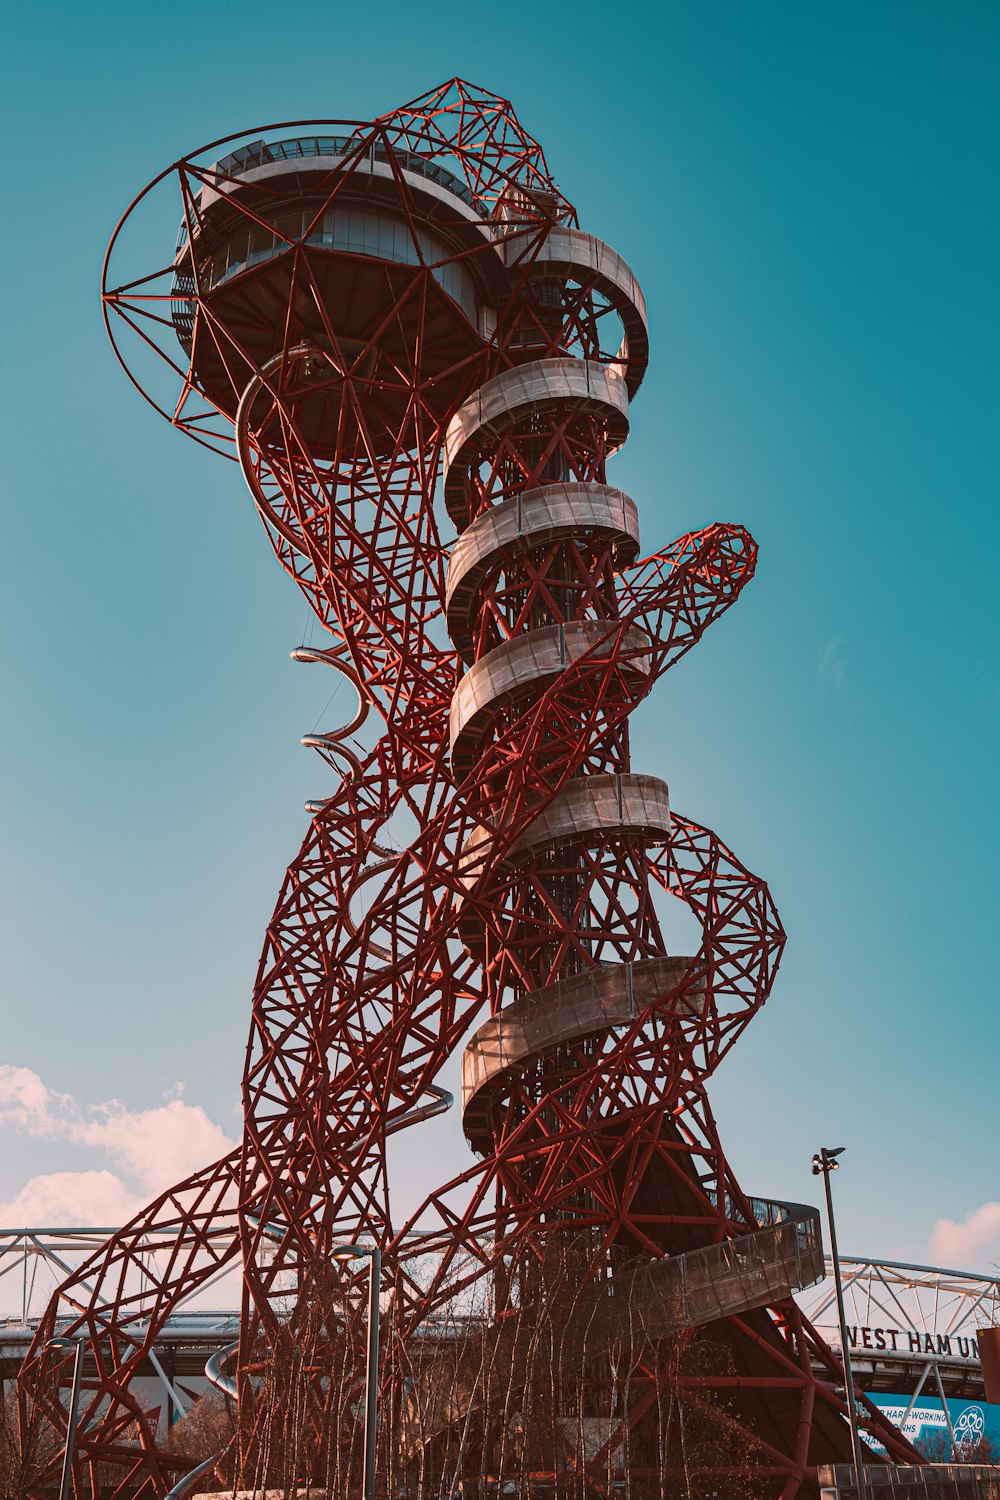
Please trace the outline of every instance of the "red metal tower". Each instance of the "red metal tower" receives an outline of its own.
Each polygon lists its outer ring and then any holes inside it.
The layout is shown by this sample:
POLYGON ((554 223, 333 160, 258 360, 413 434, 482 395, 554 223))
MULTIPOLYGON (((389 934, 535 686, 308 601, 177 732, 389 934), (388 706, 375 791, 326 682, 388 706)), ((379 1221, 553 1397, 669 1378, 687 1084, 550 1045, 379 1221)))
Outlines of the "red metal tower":
MULTIPOLYGON (((705 1082, 769 993, 785 937, 766 888, 711 831, 670 809, 666 783, 630 765, 628 717, 662 674, 736 598, 753 571, 757 548, 741 526, 713 524, 640 561, 637 505, 608 481, 607 460, 624 442, 649 351, 643 294, 622 257, 583 230, 507 101, 457 80, 372 123, 294 122, 209 146, 171 167, 135 201, 113 238, 104 288, 109 331, 130 378, 176 427, 239 460, 274 548, 327 631, 323 646, 293 653, 343 674, 358 692, 358 712, 344 729, 306 737, 338 774, 283 882, 257 974, 245 1079, 243 1149, 163 1196, 67 1283, 45 1319, 21 1384, 25 1423, 66 1427, 44 1342, 66 1308, 91 1347, 74 1479, 81 1497, 99 1472, 106 1493, 166 1492, 180 1469, 143 1420, 128 1383, 175 1305, 241 1255, 245 1287, 238 1369, 241 1483, 274 1483, 278 1453, 304 1483, 357 1484, 351 1284, 329 1269, 336 1245, 368 1237, 382 1247, 386 1275, 381 1481, 397 1494, 668 1495, 680 1460, 715 1494, 739 1494, 749 1465, 756 1495, 814 1494, 816 1463, 850 1457, 837 1364, 798 1313, 790 1293, 823 1274, 816 1212, 746 1197, 725 1162, 705 1082), (449 1106, 440 1069, 462 1047, 462 1123, 476 1162, 401 1225, 391 1215, 386 1140, 449 1106), (112 270, 140 213, 165 186, 179 189, 183 225, 174 258, 160 271, 112 270), (696 916, 703 938, 695 956, 667 955, 663 905, 676 897, 696 916), (132 1276, 148 1226, 177 1222, 175 1255, 132 1276), (293 1355, 298 1405, 278 1418, 266 1382, 293 1355), (541 1326, 559 1327, 567 1368, 536 1348, 541 1326), (684 1433, 703 1421, 717 1455, 684 1453, 684 1433), (462 1361, 449 1363, 442 1319, 465 1329, 462 1361)), ((881 1441, 904 1459, 913 1451, 871 1410, 881 1441)))

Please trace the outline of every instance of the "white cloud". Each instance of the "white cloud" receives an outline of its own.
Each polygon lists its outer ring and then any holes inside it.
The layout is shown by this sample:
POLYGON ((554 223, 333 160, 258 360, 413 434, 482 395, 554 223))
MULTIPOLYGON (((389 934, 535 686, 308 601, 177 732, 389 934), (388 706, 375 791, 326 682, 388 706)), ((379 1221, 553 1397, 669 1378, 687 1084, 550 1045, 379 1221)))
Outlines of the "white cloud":
POLYGON ((64 1111, 74 1103, 69 1096, 59 1095, 47 1088, 39 1076, 30 1069, 3 1064, 0 1068, 0 1123, 11 1123, 31 1135, 49 1138, 58 1133, 53 1112, 64 1111))
POLYGON ((817 661, 817 672, 823 681, 835 687, 839 688, 843 686, 845 679, 845 667, 841 657, 841 650, 844 644, 842 636, 835 636, 829 640, 823 649, 817 661))
POLYGON ((936 1264, 963 1269, 1000 1258, 1000 1202, 990 1201, 974 1210, 960 1223, 947 1219, 938 1219, 929 1240, 929 1247, 936 1264))
POLYGON ((95 1106, 89 1119, 76 1124, 70 1139, 104 1149, 112 1160, 151 1194, 166 1188, 223 1155, 231 1148, 232 1142, 200 1106, 185 1104, 181 1099, 174 1099, 162 1106, 136 1112, 128 1111, 118 1100, 95 1106))
POLYGON ((96 1169, 57 1172, 31 1177, 12 1198, 0 1203, 0 1227, 117 1225, 125 1221, 151 1197, 225 1154, 233 1143, 200 1106, 184 1103, 180 1085, 168 1092, 167 1103, 143 1110, 130 1110, 119 1099, 84 1107, 71 1096, 53 1091, 30 1069, 3 1064, 0 1068, 0 1126, 11 1127, 22 1136, 93 1148, 104 1155, 107 1165, 96 1169))
POLYGON ((128 1221, 141 1207, 144 1199, 130 1191, 115 1173, 104 1169, 98 1170, 56 1172, 30 1178, 14 1197, 0 1204, 0 1226, 13 1229, 28 1227, 98 1227, 115 1228, 128 1221))

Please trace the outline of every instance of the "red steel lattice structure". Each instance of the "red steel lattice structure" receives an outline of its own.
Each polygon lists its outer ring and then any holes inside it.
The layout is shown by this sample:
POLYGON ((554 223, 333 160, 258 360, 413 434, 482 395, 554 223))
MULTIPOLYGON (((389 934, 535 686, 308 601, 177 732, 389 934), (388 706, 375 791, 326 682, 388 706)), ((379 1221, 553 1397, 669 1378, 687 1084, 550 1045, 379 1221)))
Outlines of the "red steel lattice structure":
MULTIPOLYGON (((759 1494, 815 1494, 816 1464, 849 1458, 839 1367, 790 1299, 822 1270, 814 1212, 748 1199, 730 1173, 706 1094, 706 1080, 769 994, 785 938, 767 889, 711 831, 670 809, 665 782, 630 766, 628 717, 661 676, 735 600, 753 572, 757 548, 741 526, 713 524, 640 561, 637 506, 607 480, 607 460, 624 442, 649 351, 643 294, 622 257, 583 230, 507 101, 457 80, 374 122, 294 122, 214 144, 174 165, 136 200, 111 242, 116 255, 156 189, 177 186, 183 223, 175 257, 160 271, 104 281, 108 329, 130 378, 177 428, 239 460, 274 549, 325 627, 324 644, 294 654, 338 671, 357 689, 358 711, 346 728, 307 737, 339 777, 287 872, 264 944, 253 1000, 242 1149, 161 1197, 65 1283, 40 1328, 21 1382, 24 1422, 66 1431, 57 1358, 43 1346, 65 1314, 90 1348, 74 1477, 77 1493, 165 1494, 179 1475, 129 1388, 170 1310, 241 1256, 245 1293, 238 1371, 243 1475, 259 1444, 260 1380, 288 1322, 289 1290, 316 1281, 338 1243, 366 1239, 382 1245, 393 1343, 416 1346, 435 1316, 486 1284, 494 1323, 526 1309, 557 1246, 610 1344, 624 1305, 647 1308, 640 1376, 628 1401, 607 1399, 591 1376, 587 1400, 604 1425, 589 1447, 572 1436, 539 1467, 519 1450, 521 1493, 553 1494, 558 1471, 583 1495, 671 1493, 642 1436, 665 1377, 665 1349, 682 1329, 706 1328, 725 1357, 707 1374, 670 1376, 688 1411, 711 1404, 727 1432, 754 1454, 759 1494), (400 1225, 391 1216, 386 1140, 449 1106, 440 1069, 463 1046, 462 1120, 476 1163, 400 1225), (668 956, 662 931, 665 902, 679 897, 703 932, 695 956, 668 956), (133 1277, 147 1229, 176 1224, 175 1253, 133 1277)), ((318 1360, 303 1413, 302 1482, 310 1482, 334 1385, 318 1360)), ((479 1412, 476 1469, 463 1469, 463 1495, 501 1492, 498 1430, 479 1412)), ((883 1423, 878 1435, 905 1462, 913 1452, 883 1423)))

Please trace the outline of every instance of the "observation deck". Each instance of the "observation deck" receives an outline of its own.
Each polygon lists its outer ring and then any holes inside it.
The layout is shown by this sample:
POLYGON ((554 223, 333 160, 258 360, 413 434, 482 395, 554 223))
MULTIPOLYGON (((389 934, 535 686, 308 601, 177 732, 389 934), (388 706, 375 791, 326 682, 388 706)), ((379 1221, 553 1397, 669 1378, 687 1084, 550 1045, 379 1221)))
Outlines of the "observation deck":
POLYGON ((220 410, 232 416, 248 380, 283 350, 283 319, 261 313, 292 302, 330 367, 315 401, 298 405, 303 444, 322 454, 344 413, 343 384, 346 377, 368 398, 377 390, 379 411, 365 413, 369 442, 381 449, 404 421, 407 403, 406 380, 416 346, 421 348, 429 409, 440 416, 460 399, 460 375, 448 374, 485 349, 480 310, 502 296, 509 279, 492 223, 459 178, 429 159, 332 134, 255 142, 231 153, 203 172, 207 180, 192 198, 178 237, 171 319, 201 389, 220 410))
MULTIPOLYGON (((421 397, 434 419, 452 413, 478 381, 469 366, 495 343, 498 310, 515 302, 527 284, 545 283, 555 311, 583 285, 616 315, 622 343, 600 355, 633 395, 648 364, 649 341, 643 296, 627 263, 603 242, 579 230, 518 216, 518 206, 485 205, 456 174, 432 159, 382 142, 331 133, 250 142, 199 171, 178 236, 171 293, 172 322, 198 386, 219 412, 232 417, 248 380, 284 350, 284 319, 266 313, 294 303, 299 321, 332 365, 325 383, 338 397, 299 405, 303 446, 320 455, 351 404, 342 398, 345 379, 367 403, 365 445, 380 452, 405 419, 407 377, 419 348, 421 397)), ((531 329, 508 333, 517 358, 530 357, 531 329)))
MULTIPOLYGON (((303 199, 313 198, 329 178, 348 169, 357 179, 345 195, 352 200, 366 199, 371 219, 383 232, 373 235, 365 215, 352 221, 343 209, 331 209, 315 224, 306 204, 279 217, 273 231, 250 219, 241 227, 247 232, 223 243, 223 250, 204 265, 202 291, 213 289, 235 275, 278 254, 295 242, 349 249, 417 265, 416 248, 402 218, 379 216, 378 203, 397 208, 399 181, 411 190, 424 233, 422 239, 429 264, 448 255, 449 247, 427 230, 425 226, 447 226, 448 239, 463 238, 475 247, 483 239, 493 244, 493 227, 462 181, 434 162, 403 151, 391 153, 376 145, 359 155, 357 142, 348 137, 314 137, 254 143, 222 158, 208 174, 217 178, 214 187, 206 184, 193 200, 197 218, 191 225, 195 243, 225 227, 221 206, 231 207, 245 199, 270 197, 274 192, 303 199), (463 225, 473 226, 474 239, 462 234, 463 225), (389 237, 386 222, 398 232, 389 237)), ((446 284, 467 299, 472 282, 456 274, 446 284)), ((188 249, 188 225, 182 224, 176 248, 180 257, 188 249)))

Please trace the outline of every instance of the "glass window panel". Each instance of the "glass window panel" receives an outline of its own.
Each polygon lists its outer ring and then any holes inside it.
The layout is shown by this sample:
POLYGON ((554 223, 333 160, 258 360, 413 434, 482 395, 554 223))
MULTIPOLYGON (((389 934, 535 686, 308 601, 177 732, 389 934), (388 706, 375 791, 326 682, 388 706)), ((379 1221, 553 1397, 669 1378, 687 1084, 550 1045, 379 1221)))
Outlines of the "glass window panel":
POLYGON ((397 250, 397 258, 405 263, 414 264, 418 262, 418 257, 412 235, 404 222, 397 222, 394 227, 397 250))
POLYGON ((244 228, 234 234, 229 243, 227 260, 229 268, 245 262, 248 254, 249 236, 248 230, 244 228))

